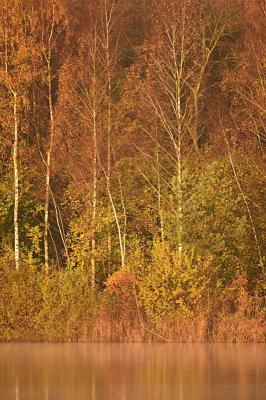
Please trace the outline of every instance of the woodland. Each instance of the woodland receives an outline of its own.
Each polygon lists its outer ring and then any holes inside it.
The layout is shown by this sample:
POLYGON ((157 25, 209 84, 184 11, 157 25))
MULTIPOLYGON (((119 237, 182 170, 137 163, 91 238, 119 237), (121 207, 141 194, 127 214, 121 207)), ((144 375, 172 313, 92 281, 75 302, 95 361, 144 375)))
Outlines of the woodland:
POLYGON ((265 90, 265 28, 266 6, 263 0, 0 0, 0 341, 202 341, 261 342, 265 340, 264 200, 265 90))

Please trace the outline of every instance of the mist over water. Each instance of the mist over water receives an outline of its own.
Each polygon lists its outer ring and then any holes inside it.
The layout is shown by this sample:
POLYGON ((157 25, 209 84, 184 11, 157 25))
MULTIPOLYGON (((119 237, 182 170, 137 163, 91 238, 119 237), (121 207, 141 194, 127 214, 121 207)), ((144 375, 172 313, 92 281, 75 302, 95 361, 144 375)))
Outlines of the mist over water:
POLYGON ((0 400, 141 400, 264 400, 266 395, 266 358, 265 345, 261 344, 252 345, 240 344, 81 344, 45 344, 1 343, 0 348, 0 400))

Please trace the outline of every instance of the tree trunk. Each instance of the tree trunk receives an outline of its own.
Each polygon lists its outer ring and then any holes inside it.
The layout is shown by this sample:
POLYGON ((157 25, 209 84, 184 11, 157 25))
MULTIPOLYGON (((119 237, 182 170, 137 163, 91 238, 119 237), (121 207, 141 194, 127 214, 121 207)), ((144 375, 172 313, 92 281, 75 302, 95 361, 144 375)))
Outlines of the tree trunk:
MULTIPOLYGON (((109 38, 108 25, 107 28, 107 35, 106 46, 107 50, 106 54, 107 60, 107 74, 108 96, 108 120, 107 141, 107 191, 110 191, 111 168, 111 96, 111 85, 110 66, 109 43, 109 38)), ((108 208, 108 273, 110 273, 111 251, 112 246, 111 239, 110 218, 111 220, 111 205, 109 201, 108 208)))
POLYGON ((161 239, 163 243, 164 240, 164 225, 162 211, 162 206, 161 183, 160 169, 159 158, 159 147, 158 136, 157 117, 156 120, 156 127, 155 125, 156 133, 156 163, 157 177, 158 197, 158 212, 160 223, 161 239))
POLYGON ((51 164, 51 158, 53 146, 54 134, 54 120, 52 100, 52 86, 51 88, 52 83, 51 74, 51 50, 49 44, 48 55, 48 97, 49 103, 50 125, 50 140, 49 147, 47 152, 46 171, 46 178, 45 201, 45 217, 44 238, 45 260, 45 272, 48 273, 49 269, 49 254, 48 237, 49 215, 50 186, 51 164))
MULTIPOLYGON (((16 270, 19 270, 20 259, 19 242, 18 212, 19 200, 19 186, 18 163, 18 129, 17 106, 17 93, 8 83, 8 86, 13 96, 13 103, 14 125, 14 131, 13 154, 14 181, 14 246, 15 264, 16 270)), ((7 1, 6 3, 5 29, 5 74, 8 82, 8 37, 7 22, 8 14, 7 1)))
POLYGON ((91 258, 91 284, 93 289, 95 286, 95 277, 96 273, 95 264, 95 236, 96 220, 97 198, 97 137, 96 116, 96 112, 94 108, 93 113, 93 191, 92 214, 92 225, 91 258))
POLYGON ((19 240, 18 217, 19 195, 19 189, 18 166, 18 131, 17 108, 17 93, 13 91, 14 101, 14 134, 13 155, 14 177, 14 240, 15 256, 15 260, 16 270, 19 270, 20 255, 19 252, 19 240))
MULTIPOLYGON (((108 10, 108 2, 105 0, 104 8, 105 28, 105 44, 106 52, 105 54, 106 58, 105 63, 106 61, 107 81, 107 107, 108 111, 107 118, 107 179, 107 192, 110 193, 111 168, 111 125, 112 121, 111 116, 111 87, 110 54, 110 25, 112 17, 112 5, 110 10, 108 10)), ((112 273, 111 272, 111 253, 112 249, 111 232, 110 219, 111 221, 111 205, 109 201, 108 206, 108 231, 107 246, 108 268, 108 274, 112 273)))
POLYGON ((178 81, 177 101, 178 119, 178 152, 177 156, 178 180, 178 220, 178 242, 179 264, 181 264, 182 260, 182 255, 183 247, 182 243, 183 227, 182 225, 183 207, 182 182, 182 173, 181 150, 181 112, 180 89, 180 82, 178 81))
POLYGON ((96 32, 93 40, 92 47, 92 65, 93 69, 92 86, 92 101, 93 135, 93 188, 92 211, 92 223, 91 228, 92 228, 91 251, 91 279, 92 291, 95 287, 96 265, 95 267, 96 251, 96 242, 95 237, 96 223, 97 201, 97 120, 96 122, 97 114, 97 105, 96 98, 97 100, 96 74, 96 57, 97 41, 96 32))
POLYGON ((45 223, 44 230, 44 242, 45 264, 45 272, 48 273, 49 269, 49 247, 48 240, 49 218, 49 211, 50 189, 51 165, 51 159, 53 146, 54 136, 54 117, 52 99, 52 86, 51 63, 51 43, 53 35, 54 25, 54 4, 53 6, 52 21, 50 33, 48 41, 48 51, 47 55, 45 54, 46 59, 47 63, 48 75, 48 99, 49 105, 50 127, 50 137, 49 146, 47 151, 46 168, 46 173, 45 196, 45 210, 44 225, 45 223))

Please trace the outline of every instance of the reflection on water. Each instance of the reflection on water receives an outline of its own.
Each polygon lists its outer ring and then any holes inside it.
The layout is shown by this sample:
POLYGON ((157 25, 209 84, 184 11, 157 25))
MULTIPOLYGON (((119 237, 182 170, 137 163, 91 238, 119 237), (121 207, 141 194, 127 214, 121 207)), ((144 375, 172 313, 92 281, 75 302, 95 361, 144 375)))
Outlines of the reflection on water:
POLYGON ((17 375, 16 379, 15 392, 16 395, 15 398, 17 400, 19 400, 19 378, 17 375))
POLYGON ((224 344, 18 344, 2 344, 0 346, 0 400, 133 400, 261 400, 266 398, 266 354, 264 345, 224 344))

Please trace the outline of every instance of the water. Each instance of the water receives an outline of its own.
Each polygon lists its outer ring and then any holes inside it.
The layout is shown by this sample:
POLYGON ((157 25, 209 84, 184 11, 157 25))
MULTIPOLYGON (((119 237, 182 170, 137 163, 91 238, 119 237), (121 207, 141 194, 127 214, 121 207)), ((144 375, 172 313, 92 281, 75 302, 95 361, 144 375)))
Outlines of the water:
POLYGON ((0 400, 133 400, 266 400, 266 347, 262 344, 255 345, 233 344, 49 344, 0 343, 0 400))

